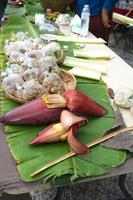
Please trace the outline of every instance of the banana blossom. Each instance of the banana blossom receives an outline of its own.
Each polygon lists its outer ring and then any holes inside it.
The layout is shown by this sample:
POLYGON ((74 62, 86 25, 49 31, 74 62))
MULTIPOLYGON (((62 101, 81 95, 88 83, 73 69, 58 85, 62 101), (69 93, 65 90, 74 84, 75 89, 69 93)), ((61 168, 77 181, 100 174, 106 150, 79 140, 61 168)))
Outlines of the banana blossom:
POLYGON ((70 89, 65 92, 63 96, 58 94, 43 95, 42 97, 24 104, 6 113, 2 116, 0 116, 0 123, 11 124, 51 124, 51 123, 59 121, 61 113, 64 109, 66 109, 72 112, 81 114, 83 116, 87 116, 87 117, 91 116, 95 116, 97 117, 105 115, 108 111, 100 105, 98 104, 88 96, 83 93, 73 89, 70 89))
POLYGON ((66 110, 63 110, 61 114, 60 121, 59 123, 53 124, 49 126, 40 132, 36 138, 31 142, 32 145, 36 145, 44 143, 49 143, 61 141, 67 140, 70 146, 75 153, 79 155, 86 154, 88 153, 88 149, 86 145, 82 143, 75 137, 80 127, 84 125, 88 122, 87 118, 83 117, 76 116, 76 115, 66 110))

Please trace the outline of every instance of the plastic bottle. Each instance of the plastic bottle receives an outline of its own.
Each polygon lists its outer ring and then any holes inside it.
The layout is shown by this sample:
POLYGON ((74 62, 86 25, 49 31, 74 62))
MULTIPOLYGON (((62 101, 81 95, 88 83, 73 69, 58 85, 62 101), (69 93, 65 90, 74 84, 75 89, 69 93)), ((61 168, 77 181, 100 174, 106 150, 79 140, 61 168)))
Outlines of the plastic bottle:
POLYGON ((81 14, 81 25, 80 36, 86 37, 88 34, 89 27, 90 17, 90 12, 89 5, 84 5, 84 7, 81 14))

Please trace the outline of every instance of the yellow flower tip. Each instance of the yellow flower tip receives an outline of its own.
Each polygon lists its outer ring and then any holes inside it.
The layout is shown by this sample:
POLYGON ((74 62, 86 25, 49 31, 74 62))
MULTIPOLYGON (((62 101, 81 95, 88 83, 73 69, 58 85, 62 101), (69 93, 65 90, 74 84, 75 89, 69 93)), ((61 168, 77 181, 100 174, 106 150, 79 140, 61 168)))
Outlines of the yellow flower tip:
POLYGON ((49 100, 48 95, 43 95, 42 98, 43 99, 45 103, 49 103, 49 100))
POLYGON ((60 137, 60 141, 65 141, 67 139, 68 135, 68 133, 65 134, 60 137))
POLYGON ((48 109, 49 108, 57 108, 66 107, 67 102, 66 101, 63 96, 62 96, 59 94, 51 94, 47 95, 43 95, 42 98, 48 109))
POLYGON ((47 108, 50 109, 55 108, 55 106, 49 105, 47 103, 47 108))
POLYGON ((55 125, 54 123, 53 128, 57 134, 58 133, 64 131, 65 131, 65 130, 64 126, 60 123, 56 124, 55 125))

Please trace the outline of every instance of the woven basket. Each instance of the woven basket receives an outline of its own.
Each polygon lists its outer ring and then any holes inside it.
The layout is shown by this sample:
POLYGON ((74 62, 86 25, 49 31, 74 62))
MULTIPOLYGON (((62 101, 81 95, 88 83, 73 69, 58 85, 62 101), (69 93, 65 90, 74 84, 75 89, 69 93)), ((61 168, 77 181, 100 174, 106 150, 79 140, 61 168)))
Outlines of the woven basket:
POLYGON ((45 12, 47 8, 51 8, 53 12, 54 11, 63 12, 67 9, 65 8, 72 3, 73 3, 74 0, 40 0, 40 2, 45 12))
MULTIPOLYGON (((61 76, 63 79, 65 90, 65 91, 69 89, 75 89, 76 87, 77 82, 75 77, 73 75, 66 71, 61 69, 60 72, 61 70, 61 76)), ((26 100, 17 98, 17 97, 10 95, 6 90, 5 93, 6 97, 16 102, 22 103, 26 103, 28 101, 26 100)))
POLYGON ((61 49, 60 55, 56 60, 57 65, 58 64, 62 64, 64 60, 64 58, 65 56, 63 51, 61 49))

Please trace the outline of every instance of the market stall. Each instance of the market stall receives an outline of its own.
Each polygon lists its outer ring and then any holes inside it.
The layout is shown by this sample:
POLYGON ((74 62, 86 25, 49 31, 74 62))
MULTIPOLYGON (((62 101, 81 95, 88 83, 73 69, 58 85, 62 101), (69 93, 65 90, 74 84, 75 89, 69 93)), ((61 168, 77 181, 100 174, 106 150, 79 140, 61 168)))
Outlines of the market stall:
MULTIPOLYGON (((49 184, 53 186, 57 186, 69 184, 79 181, 83 181, 132 172, 132 158, 126 162, 129 155, 127 150, 119 150, 104 147, 99 144, 92 148, 90 153, 84 156, 75 156, 75 154, 70 158, 63 161, 45 170, 44 169, 43 168, 48 164, 65 155, 71 153, 71 148, 75 149, 72 144, 71 140, 64 141, 69 136, 64 134, 62 138, 63 142, 46 144, 39 146, 30 146, 29 143, 31 143, 38 133, 44 129, 47 125, 39 125, 40 120, 37 115, 36 125, 25 120, 24 124, 13 123, 4 127, 5 132, 8 132, 8 135, 1 131, 0 159, 1 157, 0 174, 0 187, 1 191, 13 191, 17 193, 25 192, 39 187, 43 184, 49 184), (42 169, 41 173, 34 174, 41 169, 42 169)), ((63 80, 69 88, 64 87, 66 91, 69 89, 75 90, 75 88, 91 98, 106 110, 108 114, 98 117, 94 116, 89 117, 88 122, 86 118, 82 118, 82 122, 87 124, 81 128, 78 134, 78 138, 84 144, 88 144, 102 137, 105 132, 114 127, 116 118, 112 107, 109 100, 108 88, 111 88, 115 91, 121 86, 127 87, 133 90, 132 81, 133 71, 131 67, 107 47, 102 40, 97 39, 89 33, 88 39, 83 40, 71 33, 70 26, 61 25, 59 30, 57 29, 53 35, 58 36, 58 39, 64 54, 64 57, 58 69, 63 71, 63 80), (105 55, 106 53, 106 59, 97 62, 96 54, 92 60, 86 61, 74 57, 73 49, 75 53, 81 53, 82 49, 78 48, 80 42, 80 48, 85 41, 84 56, 91 48, 91 59, 93 52, 100 51, 105 55), (76 62, 77 70, 75 67, 70 69, 76 62), (70 37, 61 36, 64 34, 70 37), (91 67, 86 69, 86 65, 91 67), (93 64, 95 70, 91 68, 93 64), (81 70, 84 69, 85 73, 81 70), (65 78, 67 73, 67 78, 65 78)), ((9 15, 9 19, 6 25, 2 27, 1 44, 1 65, 3 73, 7 73, 7 61, 12 62, 10 59, 15 57, 11 57, 12 49, 8 48, 9 44, 13 44, 17 41, 17 37, 26 37, 26 40, 30 38, 32 45, 36 38, 39 38, 40 34, 43 41, 46 36, 44 30, 40 31, 34 23, 34 16, 36 12, 43 12, 39 4, 25 4, 24 8, 8 8, 9 15), (5 46, 5 42, 8 38, 7 46, 5 46), (21 31, 21 36, 16 34, 21 31), (28 34, 22 34, 25 30, 28 34), (6 49, 3 53, 3 47, 6 49)), ((16 100, 23 100, 22 96, 13 98, 2 89, 1 92, 1 115, 15 108, 20 105, 20 101, 16 102, 16 100)), ((133 117, 129 109, 120 109, 127 127, 129 127, 132 131, 133 117)), ((30 105, 27 111, 31 114, 35 113, 37 111, 34 106, 30 105)), ((80 106, 80 110, 86 110, 87 100, 85 99, 80 106)), ((22 120, 8 117, 3 122, 7 124, 14 120, 22 120)), ((61 120, 58 114, 57 119, 52 114, 49 120, 57 121, 61 120)), ((25 49, 21 47, 21 53, 26 53, 25 49)), ((26 45, 26 49, 29 48, 29 42, 27 47, 26 45)), ((22 112, 24 117, 26 112, 22 112)), ((130 157, 132 157, 132 153, 130 151, 130 157)), ((69 120, 66 117, 64 121, 69 120)), ((20 42, 17 48, 19 49, 20 42)), ((12 81, 11 81, 9 86, 11 86, 12 81)), ((20 112, 20 118, 22 117, 20 112)))

